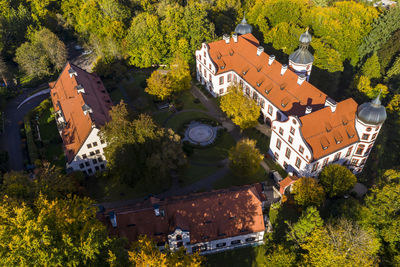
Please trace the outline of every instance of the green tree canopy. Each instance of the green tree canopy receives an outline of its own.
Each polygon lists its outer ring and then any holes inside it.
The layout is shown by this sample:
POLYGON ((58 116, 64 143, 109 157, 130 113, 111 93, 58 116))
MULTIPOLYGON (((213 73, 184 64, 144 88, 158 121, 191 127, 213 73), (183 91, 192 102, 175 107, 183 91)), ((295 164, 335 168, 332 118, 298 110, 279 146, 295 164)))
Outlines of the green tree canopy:
POLYGON ((378 84, 374 87, 371 86, 371 82, 369 78, 365 76, 360 76, 358 80, 357 87, 358 90, 363 93, 371 99, 377 97, 380 92, 382 94, 380 95, 384 98, 389 92, 388 88, 387 86, 382 84, 378 84))
POLYGON ((147 87, 145 90, 148 94, 153 95, 162 100, 164 100, 169 97, 170 97, 173 92, 172 83, 168 75, 161 70, 155 70, 147 80, 147 87))
POLYGON ((32 207, 11 201, 6 196, 0 201, 0 264, 4 266, 75 266, 84 265, 101 266, 110 259, 112 255, 123 255, 122 247, 118 245, 119 241, 108 238, 105 228, 96 217, 96 208, 90 200, 86 198, 71 197, 51 201, 41 194, 35 201, 32 207))
POLYGON ((160 127, 155 124, 150 116, 142 114, 133 120, 129 113, 125 104, 122 103, 113 107, 110 113, 112 120, 101 129, 101 133, 107 142, 107 146, 105 152, 109 167, 114 177, 129 185, 133 186, 140 182, 152 189, 159 187, 164 188, 169 185, 170 171, 182 166, 186 163, 186 158, 181 145, 179 135, 175 134, 171 129, 165 129, 160 127))
POLYGON ((395 266, 400 264, 400 234, 398 230, 400 226, 400 185, 399 181, 400 177, 400 171, 389 170, 384 173, 386 181, 382 187, 373 188, 371 193, 365 198, 365 205, 362 210, 361 224, 374 230, 377 235, 382 241, 384 248, 382 251, 384 261, 381 264, 395 266))
POLYGON ((319 212, 316 207, 310 206, 302 213, 298 221, 294 224, 286 222, 289 226, 289 230, 287 234, 287 240, 295 242, 298 245, 304 244, 310 235, 315 229, 320 227, 323 225, 323 221, 320 216, 319 212))
POLYGON ((379 61, 377 53, 373 53, 372 56, 367 59, 363 66, 361 70, 363 75, 371 79, 374 78, 380 78, 381 76, 380 64, 379 61))
POLYGON ((255 126, 257 124, 257 120, 260 115, 260 108, 253 99, 249 98, 244 95, 241 87, 236 85, 228 87, 228 93, 221 97, 220 106, 221 110, 226 113, 228 117, 232 119, 232 121, 242 129, 250 128, 255 126))
POLYGON ((293 186, 293 191, 295 203, 299 205, 307 207, 312 205, 319 206, 322 204, 325 199, 325 193, 323 188, 314 178, 308 177, 303 177, 296 181, 296 182, 293 186))
POLYGON ((313 231, 311 235, 307 238, 307 242, 300 246, 308 252, 304 256, 305 264, 309 266, 376 266, 378 262, 377 253, 379 249, 379 241, 375 238, 373 234, 363 229, 353 222, 345 219, 339 219, 336 223, 326 225, 313 231))
POLYGON ((34 32, 29 37, 30 41, 22 44, 16 51, 16 61, 19 65, 21 69, 29 75, 36 77, 44 77, 62 69, 66 63, 67 53, 65 45, 56 35, 46 28, 42 29, 34 32))
POLYGON ((260 162, 262 161, 263 157, 258 148, 256 148, 256 142, 257 141, 245 138, 237 142, 236 146, 232 147, 229 151, 230 168, 234 174, 240 176, 249 177, 257 173, 260 168, 260 162))
POLYGON ((319 175, 319 179, 321 184, 325 190, 329 197, 339 196, 343 194, 354 186, 357 180, 354 174, 347 168, 343 166, 336 164, 332 164, 325 167, 319 175))
POLYGON ((289 267, 296 266, 296 253, 281 245, 277 245, 277 246, 272 247, 271 252, 267 252, 265 256, 265 261, 263 266, 270 267, 289 267))

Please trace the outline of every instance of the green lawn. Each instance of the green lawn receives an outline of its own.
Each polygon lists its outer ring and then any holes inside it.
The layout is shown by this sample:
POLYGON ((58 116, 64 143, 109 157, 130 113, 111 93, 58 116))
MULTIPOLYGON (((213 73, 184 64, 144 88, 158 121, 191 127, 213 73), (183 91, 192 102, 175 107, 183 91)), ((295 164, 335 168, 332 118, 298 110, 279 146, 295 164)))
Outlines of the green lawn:
POLYGON ((265 266, 265 261, 264 256, 266 252, 264 246, 259 246, 255 247, 249 247, 213 254, 206 256, 206 260, 203 266, 212 267, 222 267, 226 266, 233 267, 248 267, 265 266))
POLYGON ((173 114, 167 110, 162 110, 155 112, 152 115, 153 120, 159 124, 159 125, 163 126, 164 121, 170 116, 173 114))
POLYGON ((269 178, 268 175, 262 167, 260 167, 259 171, 253 176, 247 177, 243 177, 237 176, 231 172, 227 175, 221 179, 217 180, 213 185, 214 190, 215 189, 219 189, 228 188, 234 186, 240 186, 244 185, 253 184, 260 182, 268 181, 269 178))
POLYGON ((218 170, 218 166, 200 166, 189 163, 187 167, 185 169, 181 169, 180 172, 180 176, 179 181, 180 179, 180 185, 183 186, 189 185, 194 183, 213 174, 218 170))
POLYGON ((183 102, 183 110, 188 109, 192 109, 207 110, 202 104, 201 102, 197 103, 194 102, 195 98, 190 91, 191 90, 186 90, 179 95, 178 99, 183 102))
POLYGON ((62 148, 62 140, 58 132, 55 120, 51 113, 50 108, 47 108, 40 113, 39 120, 39 128, 41 137, 43 144, 43 148, 40 149, 42 158, 43 158, 57 166, 64 168, 65 166, 65 157, 64 152, 62 148))
POLYGON ((165 126, 166 128, 170 128, 177 132, 184 123, 193 120, 203 118, 213 119, 211 117, 206 114, 202 112, 198 112, 192 111, 194 112, 186 112, 178 114, 177 114, 174 116, 167 122, 165 126))
POLYGON ((235 145, 235 141, 231 135, 227 132, 224 131, 216 140, 214 145, 210 147, 206 148, 204 148, 194 149, 194 153, 189 157, 192 161, 205 163, 208 162, 213 162, 215 163, 228 157, 228 153, 230 148, 231 148, 235 145))
POLYGON ((260 151, 262 154, 266 154, 267 153, 269 149, 269 145, 270 141, 269 137, 265 135, 259 131, 255 128, 251 128, 243 131, 243 135, 249 138, 257 141, 257 146, 260 151))

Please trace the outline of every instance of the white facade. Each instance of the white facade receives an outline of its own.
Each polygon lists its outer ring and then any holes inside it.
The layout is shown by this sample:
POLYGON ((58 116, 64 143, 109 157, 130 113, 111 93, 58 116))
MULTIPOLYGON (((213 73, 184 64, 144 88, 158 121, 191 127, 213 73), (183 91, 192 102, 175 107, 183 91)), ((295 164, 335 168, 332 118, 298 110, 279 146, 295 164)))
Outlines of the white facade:
POLYGON ((67 170, 78 171, 84 172, 89 175, 93 175, 95 172, 104 170, 106 167, 106 160, 104 154, 104 149, 107 145, 105 141, 100 138, 99 133, 99 129, 93 128, 82 146, 71 162, 66 164, 67 170))
POLYGON ((299 75, 300 74, 305 74, 307 78, 307 82, 308 81, 311 73, 312 67, 312 62, 308 64, 302 64, 294 63, 293 61, 289 60, 289 65, 295 73, 299 75))
POLYGON ((185 247, 187 252, 190 253, 198 252, 203 255, 237 248, 252 245, 252 246, 259 245, 263 244, 264 231, 242 235, 203 242, 194 244, 190 244, 190 233, 179 228, 176 228, 173 234, 168 235, 168 242, 171 250, 176 250, 183 246, 185 247))

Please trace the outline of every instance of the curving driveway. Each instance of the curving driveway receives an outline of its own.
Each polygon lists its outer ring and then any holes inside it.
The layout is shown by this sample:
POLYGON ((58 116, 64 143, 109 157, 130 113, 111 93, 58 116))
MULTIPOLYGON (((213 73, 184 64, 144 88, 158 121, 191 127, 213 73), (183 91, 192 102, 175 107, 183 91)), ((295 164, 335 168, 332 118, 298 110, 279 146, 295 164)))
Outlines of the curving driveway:
POLYGON ((9 166, 10 170, 20 171, 24 169, 24 164, 23 151, 21 145, 21 140, 19 130, 19 123, 24 121, 23 119, 27 112, 34 108, 38 105, 44 100, 50 96, 48 94, 40 95, 31 99, 25 103, 17 109, 17 108, 28 96, 33 89, 23 93, 15 98, 9 101, 4 114, 5 119, 4 128, 4 133, 0 137, 0 143, 2 148, 8 152, 9 158, 9 166))

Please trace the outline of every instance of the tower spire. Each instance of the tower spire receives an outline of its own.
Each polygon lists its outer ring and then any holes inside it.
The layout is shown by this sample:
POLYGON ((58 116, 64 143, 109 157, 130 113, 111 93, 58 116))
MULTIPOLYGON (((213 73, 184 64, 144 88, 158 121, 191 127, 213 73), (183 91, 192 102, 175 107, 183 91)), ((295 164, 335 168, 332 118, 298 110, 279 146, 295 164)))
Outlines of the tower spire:
POLYGON ((381 105, 380 97, 382 92, 382 89, 381 89, 377 97, 371 101, 371 103, 378 106, 381 105))

